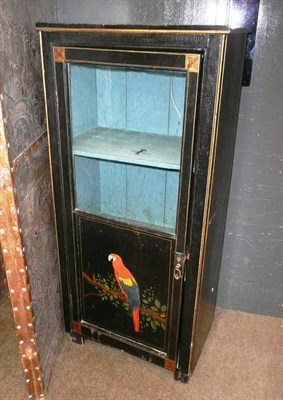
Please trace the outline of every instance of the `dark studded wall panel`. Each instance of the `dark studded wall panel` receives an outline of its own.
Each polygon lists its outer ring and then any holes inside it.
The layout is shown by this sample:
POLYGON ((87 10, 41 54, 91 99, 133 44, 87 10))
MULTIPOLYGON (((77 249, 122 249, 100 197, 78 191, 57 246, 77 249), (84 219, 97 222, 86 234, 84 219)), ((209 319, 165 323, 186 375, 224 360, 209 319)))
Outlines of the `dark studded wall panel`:
POLYGON ((62 335, 62 320, 58 265, 49 170, 47 140, 40 59, 39 40, 35 27, 36 22, 42 20, 55 22, 55 6, 53 0, 47 2, 43 0, 32 2, 17 0, 2 0, 0 10, 0 77, 3 90, 3 104, 6 117, 6 132, 12 176, 15 189, 15 198, 19 213, 19 218, 22 240, 25 251, 28 279, 29 279, 39 354, 44 382, 46 386, 50 377, 52 363, 56 354, 59 340, 62 335))

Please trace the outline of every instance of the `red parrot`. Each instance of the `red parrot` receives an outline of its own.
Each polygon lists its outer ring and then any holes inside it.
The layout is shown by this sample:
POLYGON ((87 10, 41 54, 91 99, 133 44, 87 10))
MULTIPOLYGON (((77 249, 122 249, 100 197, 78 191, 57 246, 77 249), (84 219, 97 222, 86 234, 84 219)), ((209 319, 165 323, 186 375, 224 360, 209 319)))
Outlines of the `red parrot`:
POLYGON ((119 255, 111 253, 108 257, 108 259, 112 264, 116 280, 129 305, 130 309, 132 312, 135 333, 140 331, 139 311, 140 303, 140 298, 139 289, 136 281, 132 274, 125 266, 122 259, 119 255))

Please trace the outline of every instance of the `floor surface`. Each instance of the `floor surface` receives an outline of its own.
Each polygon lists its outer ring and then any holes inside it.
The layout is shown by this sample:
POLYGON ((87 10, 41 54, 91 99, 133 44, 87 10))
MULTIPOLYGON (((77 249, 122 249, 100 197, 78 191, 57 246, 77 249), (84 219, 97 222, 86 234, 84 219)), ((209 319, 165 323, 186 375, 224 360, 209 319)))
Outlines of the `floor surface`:
MULTIPOLYGON (((283 319, 221 309, 217 309, 215 321, 196 369, 188 385, 174 381, 172 373, 142 360, 115 349, 88 341, 83 346, 72 343, 68 335, 64 336, 46 397, 47 400, 117 400, 121 399, 148 400, 274 400, 283 400, 283 319)), ((20 364, 11 312, 7 300, 0 308, 0 400, 23 400, 28 399, 25 389, 23 376, 20 364)))

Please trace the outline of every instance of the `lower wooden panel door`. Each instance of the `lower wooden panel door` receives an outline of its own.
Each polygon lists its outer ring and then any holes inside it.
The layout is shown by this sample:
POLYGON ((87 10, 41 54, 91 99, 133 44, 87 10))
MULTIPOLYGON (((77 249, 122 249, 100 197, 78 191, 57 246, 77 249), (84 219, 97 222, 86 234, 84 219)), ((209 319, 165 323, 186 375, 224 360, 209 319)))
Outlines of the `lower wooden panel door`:
POLYGON ((77 273, 77 289, 73 294, 79 298, 73 299, 74 313, 78 317, 73 322, 73 333, 93 338, 137 354, 174 370, 177 347, 182 280, 174 279, 175 239, 150 232, 142 231, 107 221, 96 220, 91 217, 77 215, 78 248, 77 273))

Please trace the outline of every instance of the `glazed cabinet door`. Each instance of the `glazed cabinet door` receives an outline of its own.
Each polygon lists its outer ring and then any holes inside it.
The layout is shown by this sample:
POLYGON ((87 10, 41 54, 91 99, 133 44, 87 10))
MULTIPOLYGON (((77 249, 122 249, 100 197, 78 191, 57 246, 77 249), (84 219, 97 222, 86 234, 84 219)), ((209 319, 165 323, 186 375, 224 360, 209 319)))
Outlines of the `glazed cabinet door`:
POLYGON ((89 336, 152 359, 162 364, 176 361, 184 265, 187 259, 186 246, 190 187, 192 174, 195 115, 201 55, 170 52, 121 50, 71 47, 54 47, 54 61, 58 117, 57 158, 63 184, 61 199, 64 204, 64 245, 68 261, 67 265, 68 289, 71 298, 69 310, 71 331, 75 335, 89 336))

